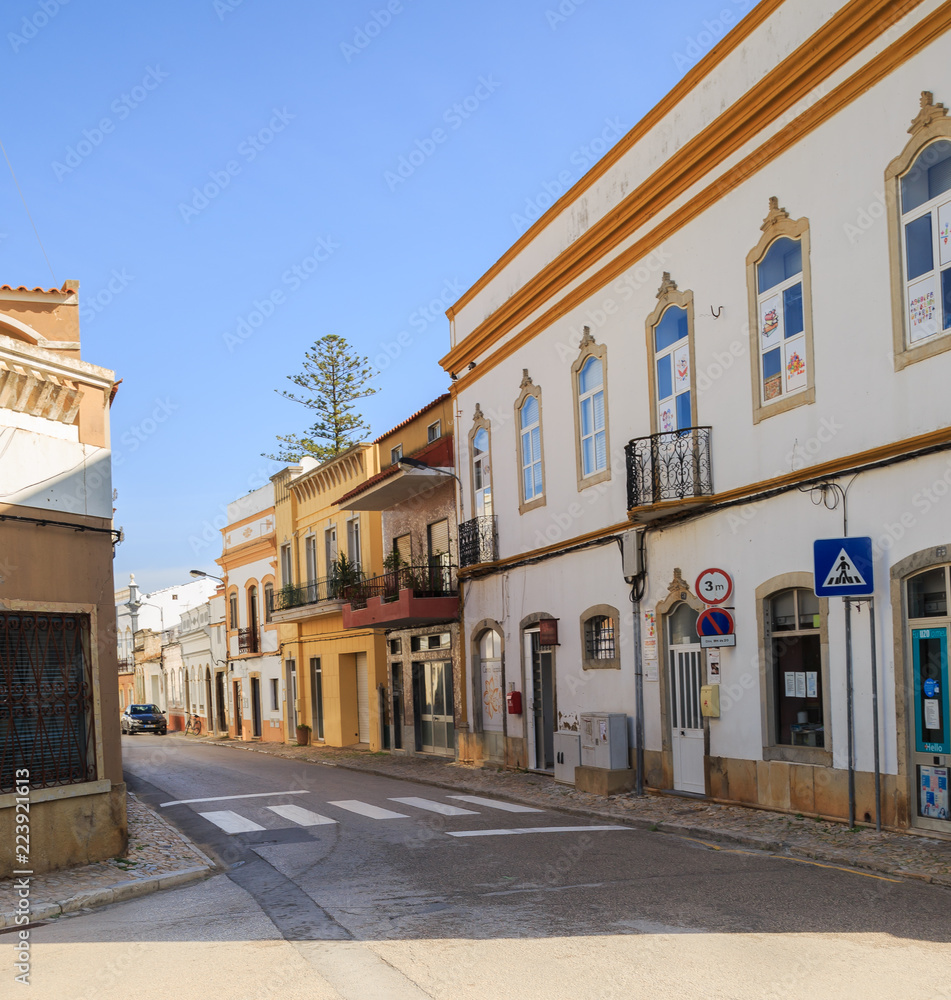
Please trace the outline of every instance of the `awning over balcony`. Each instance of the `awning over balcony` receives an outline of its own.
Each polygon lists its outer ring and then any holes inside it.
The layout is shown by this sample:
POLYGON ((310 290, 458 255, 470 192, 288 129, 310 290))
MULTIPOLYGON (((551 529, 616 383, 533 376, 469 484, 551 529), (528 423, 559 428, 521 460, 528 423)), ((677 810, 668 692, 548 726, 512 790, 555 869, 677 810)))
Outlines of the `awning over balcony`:
POLYGON ((439 487, 452 482, 454 477, 449 471, 439 468, 418 469, 406 467, 402 467, 362 490, 357 495, 341 500, 340 506, 348 510, 361 511, 383 511, 425 494, 439 487))

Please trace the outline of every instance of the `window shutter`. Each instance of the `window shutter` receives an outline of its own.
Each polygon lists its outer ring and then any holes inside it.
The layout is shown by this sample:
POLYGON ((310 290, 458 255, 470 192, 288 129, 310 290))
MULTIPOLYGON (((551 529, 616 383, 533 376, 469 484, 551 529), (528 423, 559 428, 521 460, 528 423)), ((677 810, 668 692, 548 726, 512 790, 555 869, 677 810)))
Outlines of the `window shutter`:
POLYGON ((444 519, 428 526, 429 556, 432 557, 439 553, 449 554, 449 529, 448 520, 444 519))
POLYGON ((394 546, 399 555, 402 562, 408 565, 412 563, 411 537, 408 533, 394 539, 394 546))

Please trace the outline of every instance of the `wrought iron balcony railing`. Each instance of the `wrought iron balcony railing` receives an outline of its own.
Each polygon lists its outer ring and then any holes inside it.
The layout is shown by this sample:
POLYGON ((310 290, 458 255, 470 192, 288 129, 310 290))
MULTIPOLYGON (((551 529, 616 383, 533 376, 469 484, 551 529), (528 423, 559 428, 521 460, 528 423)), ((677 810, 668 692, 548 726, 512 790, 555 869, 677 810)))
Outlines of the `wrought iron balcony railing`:
POLYGON ((457 590, 453 565, 434 563, 430 565, 405 566, 378 576, 365 579, 349 586, 347 599, 353 609, 364 608, 370 598, 379 597, 384 602, 397 601, 401 590, 411 590, 416 598, 456 596, 457 590))
POLYGON ((628 509, 647 505, 712 495, 713 491, 710 446, 711 427, 692 427, 676 431, 660 433, 632 440, 625 446, 627 473, 628 509))
POLYGON ((258 632, 257 627, 251 627, 238 630, 238 653, 255 653, 259 651, 258 632))
POLYGON ((338 601, 346 598, 348 588, 358 585, 364 578, 358 573, 352 577, 332 576, 300 585, 286 585, 274 593, 271 608, 272 613, 327 601, 338 601))
POLYGON ((497 515, 476 517, 459 525, 459 541, 460 566, 466 566, 484 562, 492 562, 498 559, 497 515))

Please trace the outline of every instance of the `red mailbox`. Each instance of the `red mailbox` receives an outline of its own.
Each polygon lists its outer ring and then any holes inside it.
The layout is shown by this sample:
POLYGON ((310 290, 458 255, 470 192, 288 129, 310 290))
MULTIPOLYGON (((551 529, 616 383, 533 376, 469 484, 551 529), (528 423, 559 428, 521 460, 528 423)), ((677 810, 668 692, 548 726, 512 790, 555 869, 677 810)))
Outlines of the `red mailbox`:
POLYGON ((520 691, 509 691, 506 696, 508 714, 517 715, 522 715, 522 697, 520 691))

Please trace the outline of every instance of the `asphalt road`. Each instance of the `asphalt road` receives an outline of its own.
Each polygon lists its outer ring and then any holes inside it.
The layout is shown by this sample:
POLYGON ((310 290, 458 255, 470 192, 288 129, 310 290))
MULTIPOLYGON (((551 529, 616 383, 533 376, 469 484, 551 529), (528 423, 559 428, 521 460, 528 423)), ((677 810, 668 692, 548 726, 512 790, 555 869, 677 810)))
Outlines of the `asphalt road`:
POLYGON ((822 997, 909 997, 951 1000, 951 891, 923 884, 876 877, 751 851, 712 850, 689 840, 546 811, 513 811, 505 801, 471 801, 441 789, 346 770, 159 737, 139 736, 122 740, 129 786, 219 862, 221 873, 205 882, 56 922, 34 932, 36 987, 58 998, 222 994, 232 997, 452 998, 786 997, 807 991, 822 997), (129 966, 147 974, 147 985, 138 983, 129 966))

